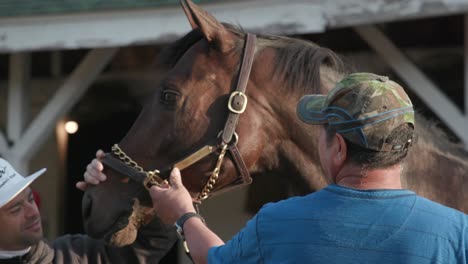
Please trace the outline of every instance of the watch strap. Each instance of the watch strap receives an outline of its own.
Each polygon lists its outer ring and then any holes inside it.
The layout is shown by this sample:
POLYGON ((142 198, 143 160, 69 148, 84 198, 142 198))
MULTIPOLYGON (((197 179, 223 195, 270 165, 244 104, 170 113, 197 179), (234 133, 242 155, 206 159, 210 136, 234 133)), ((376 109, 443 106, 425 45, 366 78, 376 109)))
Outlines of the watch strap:
POLYGON ((195 212, 188 212, 181 216, 175 223, 176 228, 178 229, 179 233, 183 232, 183 227, 186 221, 191 218, 194 217, 196 217, 202 220, 203 224, 205 221, 201 215, 195 212))

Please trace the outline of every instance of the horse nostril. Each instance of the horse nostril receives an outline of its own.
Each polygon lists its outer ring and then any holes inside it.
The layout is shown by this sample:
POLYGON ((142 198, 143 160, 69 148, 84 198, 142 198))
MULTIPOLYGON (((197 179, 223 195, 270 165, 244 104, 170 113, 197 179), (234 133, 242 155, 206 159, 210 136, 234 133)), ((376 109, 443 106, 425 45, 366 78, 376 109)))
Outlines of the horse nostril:
POLYGON ((82 211, 83 217, 84 219, 88 219, 90 217, 92 209, 92 199, 87 195, 86 194, 83 198, 82 205, 82 211))

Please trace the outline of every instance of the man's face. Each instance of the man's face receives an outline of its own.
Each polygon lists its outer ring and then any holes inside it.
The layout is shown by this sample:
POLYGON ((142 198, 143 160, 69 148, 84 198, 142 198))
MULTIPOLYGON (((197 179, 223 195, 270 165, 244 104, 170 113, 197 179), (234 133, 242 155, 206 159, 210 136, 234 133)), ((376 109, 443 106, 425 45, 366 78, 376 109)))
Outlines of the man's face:
POLYGON ((37 206, 35 202, 31 188, 27 188, 23 191, 11 201, 2 207, 0 209, 0 250, 22 250, 36 243, 41 240, 43 236, 41 220, 40 214, 37 206))

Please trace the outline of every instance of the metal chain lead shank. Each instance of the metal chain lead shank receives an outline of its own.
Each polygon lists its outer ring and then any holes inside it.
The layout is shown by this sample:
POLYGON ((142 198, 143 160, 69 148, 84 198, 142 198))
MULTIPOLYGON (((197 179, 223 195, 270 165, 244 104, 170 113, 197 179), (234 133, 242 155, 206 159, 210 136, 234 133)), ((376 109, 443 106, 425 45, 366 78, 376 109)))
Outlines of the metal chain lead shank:
POLYGON ((152 185, 156 185, 159 186, 163 183, 168 181, 162 179, 158 176, 160 172, 159 170, 147 171, 146 171, 134 161, 116 144, 114 144, 111 149, 114 155, 115 155, 123 162, 127 165, 146 175, 146 179, 145 179, 143 184, 146 189, 149 189, 152 185))
POLYGON ((211 174, 209 179, 205 186, 199 194, 197 199, 200 201, 204 200, 209 197, 209 194, 214 187, 218 178, 220 170, 221 165, 227 149, 228 145, 224 144, 222 148, 215 167, 211 174))

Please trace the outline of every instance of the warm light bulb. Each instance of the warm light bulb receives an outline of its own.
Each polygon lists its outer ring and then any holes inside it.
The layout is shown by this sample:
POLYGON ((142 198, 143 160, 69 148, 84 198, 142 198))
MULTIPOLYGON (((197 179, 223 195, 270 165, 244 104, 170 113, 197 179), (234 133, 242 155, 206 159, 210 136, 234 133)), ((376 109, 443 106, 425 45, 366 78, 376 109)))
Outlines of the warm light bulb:
POLYGON ((78 123, 74 121, 67 121, 64 126, 65 130, 68 134, 72 134, 76 133, 79 127, 78 123))

